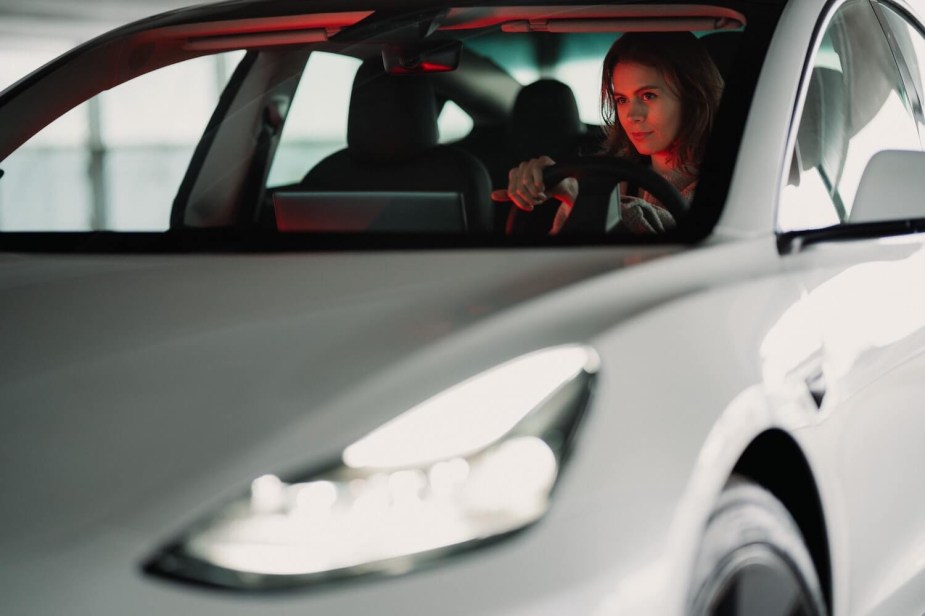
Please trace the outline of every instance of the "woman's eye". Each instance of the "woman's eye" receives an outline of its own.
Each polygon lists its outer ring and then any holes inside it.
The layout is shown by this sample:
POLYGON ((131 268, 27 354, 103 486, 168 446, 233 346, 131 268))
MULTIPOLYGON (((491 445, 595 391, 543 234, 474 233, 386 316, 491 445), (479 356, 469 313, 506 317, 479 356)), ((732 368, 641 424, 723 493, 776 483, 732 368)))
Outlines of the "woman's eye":
POLYGON ((618 96, 614 98, 616 105, 622 105, 626 103, 627 102, 627 98, 623 96, 618 96))
POLYGON ((651 92, 645 92, 647 93, 643 93, 641 98, 645 101, 651 101, 658 97, 655 93, 651 92))

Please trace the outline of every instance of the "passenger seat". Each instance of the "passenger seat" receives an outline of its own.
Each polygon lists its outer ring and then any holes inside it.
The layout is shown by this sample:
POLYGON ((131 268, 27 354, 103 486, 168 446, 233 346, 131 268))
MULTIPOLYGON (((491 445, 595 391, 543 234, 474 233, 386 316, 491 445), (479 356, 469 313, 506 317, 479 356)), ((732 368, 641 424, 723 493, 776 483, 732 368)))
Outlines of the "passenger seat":
POLYGON ((437 111, 433 86, 424 76, 390 76, 383 71, 381 58, 376 57, 363 63, 356 74, 349 109, 347 133, 347 147, 325 158, 309 171, 296 188, 308 191, 419 191, 454 192, 462 194, 469 232, 489 232, 493 225, 493 208, 490 199, 491 184, 487 169, 477 158, 452 146, 438 145, 437 111))

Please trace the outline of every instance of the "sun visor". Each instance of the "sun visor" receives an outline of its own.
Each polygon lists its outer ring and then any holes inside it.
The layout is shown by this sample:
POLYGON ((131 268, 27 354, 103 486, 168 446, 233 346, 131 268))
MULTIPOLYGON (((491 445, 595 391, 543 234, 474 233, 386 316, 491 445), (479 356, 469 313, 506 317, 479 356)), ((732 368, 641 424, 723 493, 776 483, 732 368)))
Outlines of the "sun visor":
POLYGON ((560 19, 505 22, 501 27, 502 31, 512 33, 545 32, 560 33, 630 32, 683 31, 705 32, 721 30, 733 30, 741 28, 743 23, 735 19, 702 17, 704 18, 667 18, 645 18, 615 19, 560 19))
POLYGON ((498 26, 502 31, 515 33, 530 32, 601 32, 656 31, 696 31, 735 30, 745 26, 746 21, 743 15, 729 8, 706 5, 660 5, 656 7, 649 5, 611 6, 530 6, 451 9, 441 26, 440 30, 462 30, 498 26))

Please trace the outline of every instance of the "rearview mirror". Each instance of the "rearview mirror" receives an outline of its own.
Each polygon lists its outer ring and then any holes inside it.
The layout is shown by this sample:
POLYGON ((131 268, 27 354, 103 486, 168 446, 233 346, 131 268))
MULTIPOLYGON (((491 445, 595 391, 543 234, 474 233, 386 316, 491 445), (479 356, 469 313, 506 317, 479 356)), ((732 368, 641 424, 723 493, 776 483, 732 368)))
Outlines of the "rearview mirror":
POLYGON ((460 58, 462 44, 458 41, 428 41, 416 43, 412 46, 389 45, 383 48, 382 54, 384 68, 390 75, 414 74, 452 71, 458 67, 460 58))

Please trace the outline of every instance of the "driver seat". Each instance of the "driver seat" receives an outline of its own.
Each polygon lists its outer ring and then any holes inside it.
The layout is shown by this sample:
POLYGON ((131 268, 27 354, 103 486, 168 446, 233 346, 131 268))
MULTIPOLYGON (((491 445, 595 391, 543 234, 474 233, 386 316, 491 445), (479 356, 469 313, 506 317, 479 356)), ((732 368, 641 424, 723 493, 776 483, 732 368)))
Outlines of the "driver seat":
POLYGON ((437 109, 433 85, 425 78, 417 76, 390 76, 383 71, 381 59, 375 58, 363 63, 355 76, 349 109, 347 133, 347 147, 328 156, 309 171, 298 185, 299 189, 313 191, 408 191, 453 192, 461 195, 469 232, 490 232, 492 227, 491 185, 488 172, 484 165, 472 155, 452 147, 438 144, 437 109))

